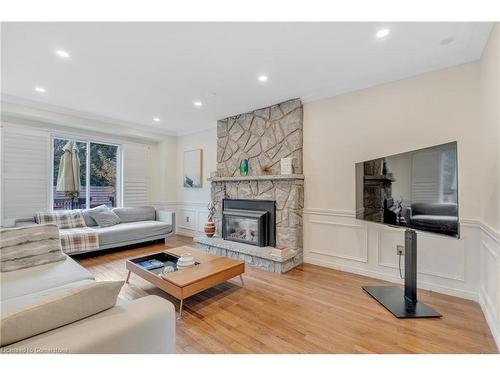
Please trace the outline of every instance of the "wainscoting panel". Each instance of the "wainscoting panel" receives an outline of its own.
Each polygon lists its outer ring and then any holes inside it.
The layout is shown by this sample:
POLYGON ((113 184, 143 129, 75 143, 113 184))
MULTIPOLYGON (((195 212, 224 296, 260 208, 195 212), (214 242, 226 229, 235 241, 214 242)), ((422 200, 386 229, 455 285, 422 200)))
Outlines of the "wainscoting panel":
POLYGON ((479 292, 479 302, 497 344, 500 349, 500 234, 483 224, 480 237, 481 269, 479 292))
POLYGON ((481 290, 485 299, 486 307, 496 315, 498 308, 498 273, 497 271, 500 267, 498 254, 493 249, 486 241, 482 240, 482 269, 483 271, 481 275, 481 290))
POLYGON ((196 236, 202 234, 204 230, 204 225, 206 224, 208 216, 207 203, 205 202, 152 202, 151 204, 157 208, 172 211, 176 213, 176 232, 182 235, 191 236, 196 236))
POLYGON ((196 222, 196 210, 192 209, 182 208, 178 211, 179 213, 177 222, 178 227, 182 229, 192 230, 196 230, 197 227, 196 222))
MULTIPOLYGON (((377 256, 379 266, 391 268, 396 269, 398 268, 398 257, 396 253, 396 249, 397 245, 404 245, 404 232, 400 230, 388 228, 381 226, 378 231, 377 256)), ((402 263, 404 266, 404 259, 402 259, 402 263)))
POLYGON ((198 232, 204 232, 204 227, 208 220, 208 210, 199 209, 195 211, 197 216, 196 220, 197 224, 196 229, 198 232))
MULTIPOLYGON (((419 232, 417 240, 418 245, 417 262, 418 273, 447 279, 465 281, 465 241, 419 232)), ((404 245, 404 230, 381 227, 378 231, 379 236, 378 247, 378 265, 397 269, 399 260, 396 251, 396 245, 404 245)), ((404 258, 401 259, 402 264, 404 267, 404 258)))
POLYGON ((325 218, 322 220, 316 220, 312 219, 308 222, 311 235, 316 240, 310 244, 309 251, 314 254, 329 256, 351 260, 364 263, 368 262, 368 254, 367 231, 365 226, 350 223, 331 221, 331 218, 325 218))
MULTIPOLYGON (((356 220, 353 212, 313 209, 305 209, 304 214, 304 261, 333 268, 399 283, 403 282, 399 275, 396 245, 404 245, 404 230, 356 220)), ((436 235, 418 232, 418 259, 419 287, 470 299, 477 300, 479 272, 479 254, 475 242, 477 228, 463 223, 463 237, 459 240, 436 235), (468 273, 465 272, 468 261, 468 273)), ((402 270, 404 270, 404 258, 402 258, 402 270)))

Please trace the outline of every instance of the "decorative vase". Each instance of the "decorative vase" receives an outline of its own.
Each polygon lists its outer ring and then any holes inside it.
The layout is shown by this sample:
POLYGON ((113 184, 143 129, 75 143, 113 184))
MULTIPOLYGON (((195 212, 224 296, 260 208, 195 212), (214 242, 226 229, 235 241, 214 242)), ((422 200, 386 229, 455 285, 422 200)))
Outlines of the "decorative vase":
POLYGON ((209 220, 207 224, 204 227, 204 231, 208 238, 209 237, 213 237, 215 233, 215 223, 211 220, 209 220))
POLYGON ((247 176, 249 171, 249 163, 248 159, 242 159, 240 163, 240 175, 243 176, 247 176))

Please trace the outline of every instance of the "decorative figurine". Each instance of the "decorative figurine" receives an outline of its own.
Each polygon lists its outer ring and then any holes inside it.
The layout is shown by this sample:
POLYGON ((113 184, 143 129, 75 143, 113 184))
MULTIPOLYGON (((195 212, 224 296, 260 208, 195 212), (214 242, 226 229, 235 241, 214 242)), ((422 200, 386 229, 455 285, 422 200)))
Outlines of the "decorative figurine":
POLYGON ((243 176, 247 176, 249 171, 249 163, 248 159, 242 159, 240 163, 240 175, 243 176))

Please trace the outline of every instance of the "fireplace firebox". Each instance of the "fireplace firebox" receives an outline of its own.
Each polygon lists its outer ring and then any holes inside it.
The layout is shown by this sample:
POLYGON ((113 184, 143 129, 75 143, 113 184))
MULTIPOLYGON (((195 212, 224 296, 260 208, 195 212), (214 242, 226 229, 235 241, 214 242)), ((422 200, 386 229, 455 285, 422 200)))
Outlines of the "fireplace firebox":
POLYGON ((267 200, 254 200, 224 199, 222 203, 223 210, 222 223, 222 235, 225 240, 240 242, 262 247, 267 246, 276 246, 276 235, 275 220, 276 212, 275 201, 267 200))

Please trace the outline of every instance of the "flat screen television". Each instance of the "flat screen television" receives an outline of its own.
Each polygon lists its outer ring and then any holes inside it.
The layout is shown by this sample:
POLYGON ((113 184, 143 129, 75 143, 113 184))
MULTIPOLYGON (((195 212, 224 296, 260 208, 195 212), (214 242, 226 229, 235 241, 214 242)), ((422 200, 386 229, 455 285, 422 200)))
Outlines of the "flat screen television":
POLYGON ((457 142, 451 142, 417 150, 356 163, 356 218, 363 220, 440 234, 459 238, 458 179, 457 142))

